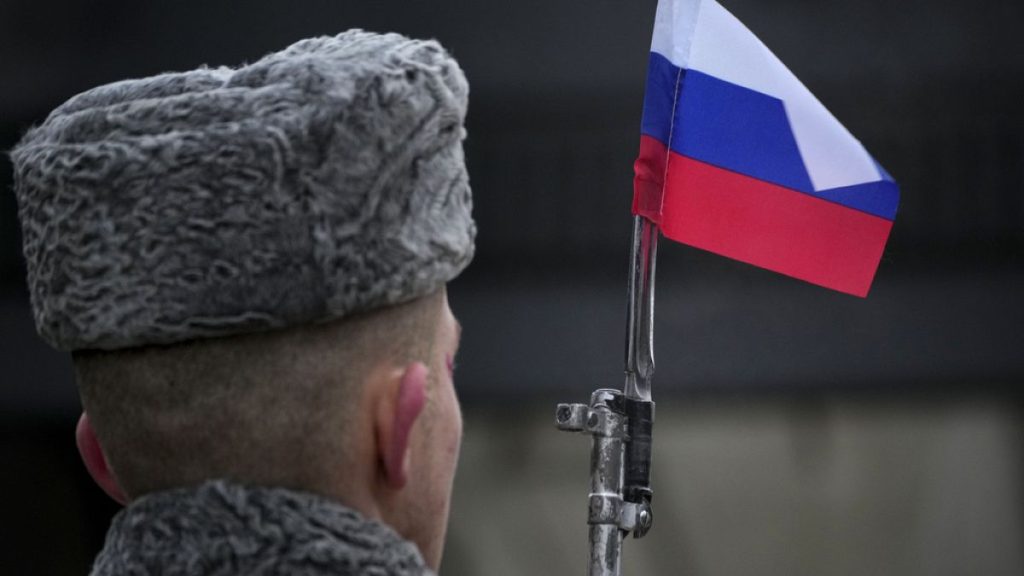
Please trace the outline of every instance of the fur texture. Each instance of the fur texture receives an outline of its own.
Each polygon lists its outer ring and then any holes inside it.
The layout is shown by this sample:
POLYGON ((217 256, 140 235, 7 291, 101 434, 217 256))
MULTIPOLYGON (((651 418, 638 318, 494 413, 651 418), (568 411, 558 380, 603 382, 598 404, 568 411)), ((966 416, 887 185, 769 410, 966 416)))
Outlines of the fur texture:
POLYGON ((183 341, 334 319, 426 295, 457 275, 472 258, 475 232, 462 148, 469 85, 456 62, 436 43, 354 30, 333 37, 309 38, 242 68, 206 68, 114 83, 83 92, 56 109, 12 151, 29 286, 38 330, 44 339, 59 349, 112 349, 183 341))
POLYGON ((352 510, 318 496, 279 489, 245 488, 222 481, 212 481, 195 488, 156 493, 138 499, 117 515, 108 534, 105 546, 97 558, 92 571, 93 576, 133 575, 194 576, 227 576, 231 575, 350 576, 369 574, 380 576, 431 576, 416 547, 379 522, 366 520, 352 510))

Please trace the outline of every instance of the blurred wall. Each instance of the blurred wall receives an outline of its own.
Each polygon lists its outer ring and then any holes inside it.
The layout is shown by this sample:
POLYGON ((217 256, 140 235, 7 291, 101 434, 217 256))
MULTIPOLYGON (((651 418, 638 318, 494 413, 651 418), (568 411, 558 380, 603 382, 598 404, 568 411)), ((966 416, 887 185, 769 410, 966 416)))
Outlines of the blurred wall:
MULTIPOLYGON (((1019 411, 996 400, 937 398, 903 400, 728 398, 718 396, 660 401, 653 466, 655 528, 643 539, 624 544, 623 575, 929 575, 1016 575, 1024 571, 1021 537, 1024 532, 1020 504, 1024 489, 1021 437, 1024 430, 1019 411)), ((502 417, 500 411, 474 411, 467 423, 462 470, 457 479, 445 568, 452 574, 584 574, 587 556, 586 501, 589 442, 583 435, 553 433, 542 405, 532 405, 514 418, 502 417)))
MULTIPOLYGON (((650 539, 627 546, 626 559, 640 573, 763 573, 1020 573, 1021 397, 1017 387, 1023 380, 1024 249, 1024 58, 1015 24, 1024 21, 1024 5, 1010 2, 726 0, 724 4, 757 33, 902 183, 901 210, 871 295, 866 301, 841 295, 667 242, 659 255, 656 399, 675 408, 659 411, 656 471, 659 524, 650 539)), ((548 422, 554 401, 584 401, 593 388, 620 384, 631 179, 654 1, 381 2, 167 2, 10 0, 0 4, 0 148, 9 149, 26 129, 71 95, 100 83, 208 64, 239 64, 304 37, 358 27, 439 38, 460 59, 472 85, 467 151, 480 229, 477 261, 450 289, 453 306, 466 330, 458 377, 469 425, 447 566, 452 574, 583 570, 586 439, 557 434, 548 422)), ((25 287, 13 194, 0 193, 0 455, 18 471, 3 482, 12 498, 3 506, 5 555, 26 573, 83 573, 113 511, 78 469, 71 438, 78 403, 66 360, 35 338, 25 287)), ((10 188, 10 165, 1 157, 0 188, 10 188)))

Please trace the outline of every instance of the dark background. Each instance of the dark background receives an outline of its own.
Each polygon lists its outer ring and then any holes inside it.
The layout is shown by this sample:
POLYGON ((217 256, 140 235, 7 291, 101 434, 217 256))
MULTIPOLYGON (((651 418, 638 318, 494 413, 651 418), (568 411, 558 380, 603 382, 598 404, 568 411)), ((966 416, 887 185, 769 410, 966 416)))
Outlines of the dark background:
MULTIPOLYGON (((664 241, 658 263, 655 398, 671 407, 703 402, 801 406, 853 400, 870 407, 956 405, 981 401, 1010 417, 1011 457, 1019 460, 1024 356, 1024 44, 1019 35, 1024 5, 1016 2, 732 0, 723 4, 755 31, 896 178, 903 188, 900 211, 870 297, 863 301, 664 241)), ((459 59, 472 85, 466 148, 480 232, 477 259, 450 289, 453 308, 466 328, 458 384, 467 415, 546 410, 556 401, 584 401, 592 388, 620 385, 632 174, 654 2, 527 0, 512 3, 456 1, 304 2, 189 0, 170 2, 9 0, 0 4, 0 149, 9 150, 24 131, 67 98, 100 83, 211 64, 241 65, 307 36, 331 34, 353 27, 437 38, 459 59)), ((0 555, 29 573, 84 573, 113 511, 81 472, 71 439, 79 407, 66 356, 51 351, 35 337, 26 289, 9 161, 0 158, 0 461, 6 464, 0 555)))

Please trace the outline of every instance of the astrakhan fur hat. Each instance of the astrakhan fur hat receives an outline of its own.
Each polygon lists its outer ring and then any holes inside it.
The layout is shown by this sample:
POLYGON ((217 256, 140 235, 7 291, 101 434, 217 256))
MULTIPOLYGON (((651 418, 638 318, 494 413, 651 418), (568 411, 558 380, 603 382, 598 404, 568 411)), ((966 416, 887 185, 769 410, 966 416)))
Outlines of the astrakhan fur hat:
POLYGON ((83 92, 56 109, 12 151, 29 286, 38 331, 59 350, 110 349, 170 343, 330 320, 424 296, 457 275, 472 258, 475 232, 462 146, 469 85, 456 62, 438 43, 356 31, 305 40, 241 68, 206 68, 114 83, 83 92))

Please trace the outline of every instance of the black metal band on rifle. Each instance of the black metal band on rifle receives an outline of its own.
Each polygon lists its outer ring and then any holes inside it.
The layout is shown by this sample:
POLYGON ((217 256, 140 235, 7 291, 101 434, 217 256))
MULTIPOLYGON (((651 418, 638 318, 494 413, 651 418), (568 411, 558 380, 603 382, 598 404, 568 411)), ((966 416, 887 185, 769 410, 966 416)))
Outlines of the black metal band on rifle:
POLYGON ((654 415, 654 402, 636 400, 620 396, 620 407, 628 421, 628 437, 625 449, 625 463, 623 496, 626 501, 635 503, 650 502, 652 495, 650 476, 652 453, 652 434, 654 415))

